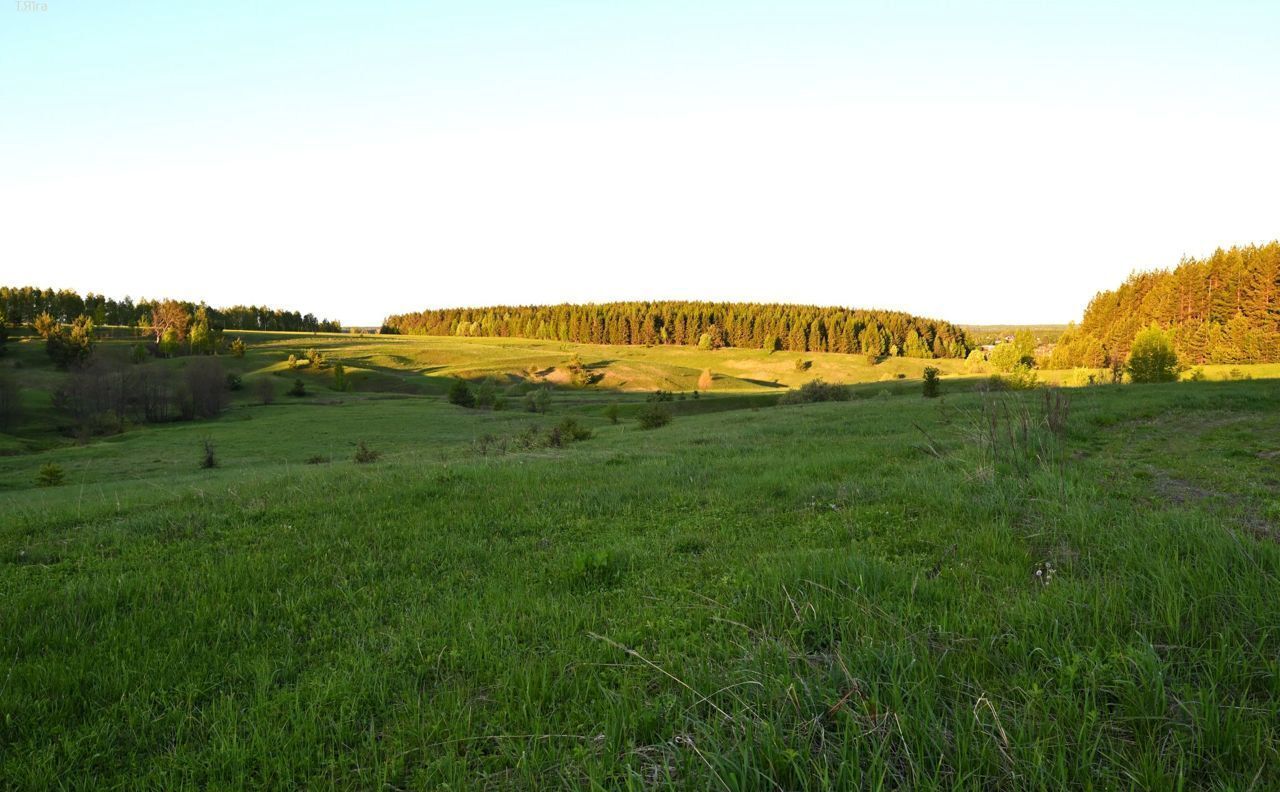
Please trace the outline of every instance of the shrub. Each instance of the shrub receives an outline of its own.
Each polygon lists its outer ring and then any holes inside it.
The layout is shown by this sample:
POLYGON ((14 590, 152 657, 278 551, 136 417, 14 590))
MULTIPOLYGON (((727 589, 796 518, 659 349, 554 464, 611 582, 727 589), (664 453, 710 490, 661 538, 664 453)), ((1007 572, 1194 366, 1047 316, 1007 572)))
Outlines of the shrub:
POLYGON ((369 448, 364 441, 358 441, 357 448, 354 457, 354 462, 362 464, 367 464, 375 462, 380 456, 380 452, 369 448))
POLYGON ((527 411, 535 413, 546 413, 549 407, 551 399, 548 388, 540 388, 527 394, 526 395, 526 407, 527 411))
POLYGON ((346 392, 349 388, 349 382, 346 374, 344 365, 341 363, 336 363, 333 369, 334 389, 339 391, 346 392))
POLYGON ((287 362, 290 369, 296 369, 298 365, 298 359, 296 354, 290 353, 287 359, 287 362))
POLYGON ((310 366, 314 368, 323 368, 326 362, 322 353, 317 348, 309 348, 306 353, 307 360, 310 366))
POLYGON ((673 395, 667 391, 659 389, 646 397, 646 400, 650 402, 669 402, 673 400, 673 395))
POLYGON ((230 371, 226 376, 226 386, 228 391, 240 391, 243 387, 242 377, 238 374, 230 371))
POLYGON ((637 418, 640 428, 647 430, 661 427, 670 423, 672 419, 671 411, 665 407, 657 404, 653 404, 645 407, 638 413, 637 418))
POLYGON ((211 469, 217 467, 218 463, 216 458, 215 447, 211 440, 205 439, 202 445, 203 450, 201 460, 199 465, 201 469, 211 469))
POLYGON ((53 463, 45 463, 39 470, 36 477, 36 485, 43 487, 50 487, 62 484, 65 478, 65 473, 61 466, 53 463))
POLYGON ((1038 383, 1038 376, 1036 371, 1028 365, 1018 363, 1009 373, 990 377, 988 390, 1026 390, 1036 387, 1038 383))
POLYGON ((843 386, 825 383, 820 377, 805 384, 799 389, 789 391, 779 400, 779 404, 793 404, 834 401, 847 401, 851 397, 848 389, 843 386))
POLYGON ((795 362, 794 367, 796 371, 801 372, 809 370, 812 365, 812 361, 806 360, 802 358, 798 358, 795 362))
POLYGON ((238 358, 243 358, 246 351, 246 346, 241 338, 238 337, 233 339, 229 346, 229 351, 232 356, 238 358))
POLYGON ((1186 381, 1197 382, 1206 380, 1206 375, 1204 369, 1201 367, 1196 367, 1187 372, 1186 381))
POLYGON ((609 420, 611 424, 615 425, 619 424, 620 410, 617 404, 608 404, 604 411, 604 416, 609 420))
POLYGON ((554 447, 570 442, 577 442, 589 439, 593 436, 592 430, 579 424, 575 418, 566 417, 552 429, 549 435, 549 440, 554 436, 557 442, 550 442, 554 447))
POLYGON ((150 351, 146 345, 142 343, 137 343, 132 346, 130 353, 130 359, 133 364, 140 364, 145 362, 150 355, 150 351))
POLYGON ((1179 371, 1179 362, 1170 337, 1157 325, 1153 324, 1147 328, 1138 332, 1131 348, 1126 368, 1133 383, 1151 383, 1176 381, 1179 371))
POLYGON ((1227 379, 1234 381, 1251 380, 1252 376, 1246 372, 1238 368, 1232 368, 1227 373, 1227 379))
POLYGON ((265 405, 271 404, 275 401, 276 393, 276 389, 274 383, 269 379, 265 377, 260 377, 254 382, 255 394, 261 403, 265 405))
POLYGON ((473 408, 476 404, 476 398, 467 382, 460 378, 455 378, 449 389, 447 396, 449 403, 466 408, 473 408))
POLYGON ((926 398, 935 398, 939 395, 940 387, 940 369, 930 366, 924 368, 922 385, 923 395, 926 398))
POLYGON ((309 465, 313 465, 326 464, 330 462, 329 457, 318 455, 314 455, 305 459, 305 463, 309 465))
POLYGON ((287 391, 287 395, 294 397, 305 397, 307 394, 306 388, 304 382, 300 379, 295 379, 291 388, 287 391))
POLYGON ((491 378, 486 378, 479 383, 475 391, 474 405, 478 408, 492 408, 496 399, 496 386, 491 378))

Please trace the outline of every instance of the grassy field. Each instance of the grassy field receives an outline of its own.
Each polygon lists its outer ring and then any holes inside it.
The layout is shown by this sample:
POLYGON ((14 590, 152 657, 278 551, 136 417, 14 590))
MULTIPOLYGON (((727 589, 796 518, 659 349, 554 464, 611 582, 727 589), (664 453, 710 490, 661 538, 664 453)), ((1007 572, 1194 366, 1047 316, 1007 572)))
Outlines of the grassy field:
POLYGON ((788 354, 595 347, 514 340, 247 336, 251 351, 228 367, 281 386, 276 404, 259 405, 245 388, 222 418, 131 430, 79 446, 59 437, 46 390, 59 380, 34 343, 16 344, 1 366, 20 361, 29 415, 0 464, 0 786, 9 788, 688 789, 1171 788, 1272 789, 1280 786, 1280 384, 1249 368, 1255 380, 1066 389, 1070 409, 1050 408, 1042 392, 980 393, 947 361, 943 399, 919 398, 919 360, 882 363, 817 354, 804 372, 788 354), (606 376, 597 387, 556 391, 548 415, 458 409, 439 396, 453 374, 554 381, 575 353, 606 376), (719 376, 709 395, 672 402, 673 423, 643 432, 633 418, 652 388, 690 391, 706 367, 719 376), (778 388, 818 377, 862 384, 848 402, 775 407, 778 388), (353 371, 356 391, 329 390, 330 372, 288 371, 283 358, 315 345, 353 371), (503 451, 501 440, 544 431, 569 416, 595 433, 566 447, 503 451), (62 487, 34 487, 36 469, 53 461, 67 470, 62 487), (218 468, 197 467, 205 439, 217 447, 218 468), (352 461, 358 441, 381 453, 371 465, 352 461), (282 391, 299 376, 313 395, 291 400, 282 391), (623 407, 616 425, 603 412, 613 403, 623 407))

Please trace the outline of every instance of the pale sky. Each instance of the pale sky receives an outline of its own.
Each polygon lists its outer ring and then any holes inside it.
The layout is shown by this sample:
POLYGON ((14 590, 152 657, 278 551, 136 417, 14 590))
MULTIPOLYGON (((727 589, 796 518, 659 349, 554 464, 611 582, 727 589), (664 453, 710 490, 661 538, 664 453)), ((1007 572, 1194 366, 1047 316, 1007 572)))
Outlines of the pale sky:
POLYGON ((293 308, 357 324, 377 324, 385 314, 441 306, 656 298, 777 301, 900 309, 959 322, 1061 322, 1078 319, 1089 297, 1139 269, 1173 266, 1183 256, 1280 238, 1280 2, 1205 2, 813 2, 809 1, 371 2, 46 0, 47 10, 25 12, 10 1, 0 13, 0 283, 293 308))

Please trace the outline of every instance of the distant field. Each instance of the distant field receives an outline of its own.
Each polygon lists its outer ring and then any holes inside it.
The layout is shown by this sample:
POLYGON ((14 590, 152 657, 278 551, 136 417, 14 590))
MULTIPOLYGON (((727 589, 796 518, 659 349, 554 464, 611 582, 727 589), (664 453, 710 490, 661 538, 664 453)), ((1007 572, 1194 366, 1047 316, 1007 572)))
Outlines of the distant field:
MULTIPOLYGON (((219 419, 138 428, 78 445, 59 434, 47 392, 61 381, 36 342, 14 344, 0 364, 23 381, 29 417, 0 455, 0 788, 695 789, 1280 788, 1280 420, 1280 367, 1235 367, 1255 380, 1072 388, 1053 413, 1041 392, 981 393, 960 361, 944 361, 943 399, 920 398, 921 360, 867 361, 840 355, 771 356, 755 351, 591 347, 516 340, 247 334, 248 355, 221 360, 248 383, 219 419), (457 408, 440 396, 453 376, 501 378, 511 409, 498 412, 457 408), (547 414, 523 412, 518 396, 533 382, 557 382, 575 354, 605 377, 591 388, 555 388, 547 414), (781 391, 816 377, 857 384, 848 402, 775 406, 781 391), (353 372, 354 391, 332 390, 332 369, 289 371, 284 359, 314 346, 353 372), (645 432, 636 419, 653 389, 674 390, 672 424, 645 432), (593 435, 576 443, 520 447, 568 418, 593 435), (66 471, 62 486, 35 487, 36 471, 51 462, 66 471), (279 387, 275 404, 258 404, 251 384, 262 379, 279 387), (710 394, 691 395, 704 367, 716 375, 710 394), (217 468, 198 467, 206 440, 217 450, 217 468), (353 460, 359 442, 379 455, 368 465, 353 460), (283 395, 296 377, 307 382, 308 397, 283 395)), ((1042 372, 1078 382, 1085 372, 1042 372)))
POLYGON ((979 345, 993 343, 1011 336, 1019 330, 1029 330, 1035 337, 1039 344, 1055 343, 1069 325, 1054 325, 961 325, 971 342, 979 345))

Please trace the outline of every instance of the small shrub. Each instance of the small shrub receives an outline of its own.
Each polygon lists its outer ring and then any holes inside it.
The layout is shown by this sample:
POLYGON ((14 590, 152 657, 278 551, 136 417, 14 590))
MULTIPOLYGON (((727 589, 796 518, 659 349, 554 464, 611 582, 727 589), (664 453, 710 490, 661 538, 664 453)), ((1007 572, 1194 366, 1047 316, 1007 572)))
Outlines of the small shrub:
POLYGON ((218 466, 215 446, 211 440, 205 439, 202 443, 202 454, 200 464, 200 469, 212 469, 218 466))
POLYGON ((1176 380, 1179 370, 1179 361, 1171 339, 1168 334, 1157 325, 1153 324, 1138 332, 1134 339, 1125 368, 1134 383, 1172 382, 1176 380))
POLYGON ((578 423, 576 419, 570 417, 566 417, 554 428, 558 431, 564 442, 580 442, 591 438, 594 435, 591 429, 578 423))
POLYGON ((491 378, 486 378, 480 382, 474 392, 474 403, 477 408, 492 408, 497 397, 496 392, 496 386, 491 378))
POLYGON ((646 430, 655 429, 666 425, 670 423, 672 419, 671 411, 666 407, 655 404, 644 407, 638 414, 637 418, 640 428, 646 430))
POLYGON ((476 404, 476 400, 475 396, 467 382, 460 378, 455 378, 449 389, 447 397, 449 403, 466 408, 473 408, 476 404))
POLYGON ((240 391, 243 387, 242 377, 238 374, 233 372, 228 372, 226 376, 226 386, 229 391, 240 391))
POLYGON ((349 389, 349 382, 346 374, 344 365, 338 362, 333 368, 333 378, 334 382, 333 387, 336 391, 344 392, 349 389))
POLYGON ((940 387, 940 372, 938 368, 930 366, 923 369, 923 381, 922 385, 923 395, 926 398, 935 398, 939 395, 940 387))
POLYGON ((65 478, 65 472, 61 466, 53 463, 47 463, 40 468, 36 477, 36 485, 43 487, 49 487, 61 485, 65 478))
POLYGON ((232 356, 238 358, 243 358, 246 351, 246 346, 241 338, 238 337, 233 339, 229 346, 229 351, 232 356))
POLYGON ((646 400, 650 402, 669 402, 673 400, 673 395, 668 391, 659 389, 646 397, 646 400))
POLYGON ((611 424, 615 425, 619 424, 620 410, 617 404, 608 404, 604 410, 604 416, 609 420, 611 424))
POLYGON ((306 388, 304 382, 300 379, 295 379, 293 384, 287 393, 290 397, 305 397, 307 394, 306 388))
POLYGON ((130 353, 130 359, 132 363, 137 364, 145 362, 150 356, 150 352, 146 344, 138 343, 132 346, 130 353))
POLYGON ((1202 367, 1196 367, 1187 372, 1186 379, 1188 381, 1195 382, 1206 381, 1206 373, 1202 367))
POLYGON ((1033 368, 1019 363, 1012 370, 1005 374, 993 376, 977 385, 977 389, 986 392, 992 392, 1014 390, 1028 390, 1038 386, 1038 374, 1033 368))
POLYGON ((805 384, 799 389, 789 391, 779 400, 779 404, 794 404, 833 401, 847 401, 850 397, 849 390, 843 386, 825 383, 820 377, 805 384))
POLYGON ((507 407, 507 402, 505 396, 495 396, 493 401, 492 408, 493 411, 504 411, 507 407))
POLYGON ((796 371, 801 372, 809 370, 812 365, 812 361, 807 360, 800 358, 795 361, 794 367, 796 371))
POLYGON ((549 408, 551 399, 548 389, 544 388, 540 388, 527 394, 526 395, 526 410, 533 413, 546 413, 549 408))
POLYGON ((287 363, 290 369, 296 369, 298 366, 298 359, 296 355, 291 353, 287 359, 287 363))
POLYGON ((358 441, 357 448, 354 457, 354 462, 362 464, 369 464, 377 461, 380 456, 380 452, 369 448, 364 441, 358 441))
POLYGON ((1227 373, 1227 379, 1234 381, 1252 380, 1251 375, 1238 368, 1232 368, 1227 373))
POLYGON ((265 405, 271 404, 275 401, 276 393, 276 389, 274 384, 270 379, 263 377, 259 377, 254 384, 255 394, 260 402, 265 405))
POLYGON ((305 463, 309 465, 313 465, 326 464, 330 462, 330 457, 319 455, 314 455, 305 459, 305 463))

